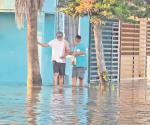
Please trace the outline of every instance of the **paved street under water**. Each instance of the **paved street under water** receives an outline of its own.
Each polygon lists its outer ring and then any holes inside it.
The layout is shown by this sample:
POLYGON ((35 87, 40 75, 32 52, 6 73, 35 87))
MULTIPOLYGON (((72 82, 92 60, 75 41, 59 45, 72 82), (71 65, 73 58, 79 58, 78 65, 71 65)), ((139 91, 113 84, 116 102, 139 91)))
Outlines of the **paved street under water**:
POLYGON ((83 88, 77 87, 65 86, 61 90, 59 87, 49 86, 45 86, 32 88, 28 88, 24 85, 16 84, 0 84, 1 91, 0 92, 0 125, 150 125, 150 83, 140 80, 138 81, 129 81, 123 82, 118 85, 113 84, 105 88, 101 88, 98 86, 92 85, 88 87, 81 87, 83 88))

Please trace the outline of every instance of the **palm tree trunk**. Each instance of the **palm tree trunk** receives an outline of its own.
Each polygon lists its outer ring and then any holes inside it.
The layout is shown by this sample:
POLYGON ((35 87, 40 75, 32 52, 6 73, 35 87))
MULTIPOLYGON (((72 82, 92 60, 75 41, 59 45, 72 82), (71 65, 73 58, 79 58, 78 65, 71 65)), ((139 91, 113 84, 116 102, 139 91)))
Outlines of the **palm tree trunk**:
POLYGON ((28 86, 32 86, 41 85, 42 83, 40 72, 39 62, 38 57, 38 49, 36 41, 37 41, 37 10, 33 7, 30 12, 27 22, 27 26, 28 30, 27 31, 27 40, 28 56, 28 75, 27 84, 28 86))
POLYGON ((100 82, 102 85, 105 81, 103 77, 103 73, 106 72, 106 68, 104 59, 104 55, 103 48, 102 39, 101 34, 102 36, 102 30, 100 24, 94 24, 94 30, 93 28, 95 43, 96 54, 97 66, 98 74, 100 81, 100 82))

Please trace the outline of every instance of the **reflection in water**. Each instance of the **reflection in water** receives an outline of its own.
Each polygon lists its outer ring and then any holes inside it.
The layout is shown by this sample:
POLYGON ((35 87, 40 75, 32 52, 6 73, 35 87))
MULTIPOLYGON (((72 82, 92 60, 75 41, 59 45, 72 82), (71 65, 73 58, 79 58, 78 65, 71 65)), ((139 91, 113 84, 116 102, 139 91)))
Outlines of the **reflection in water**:
POLYGON ((100 87, 95 88, 94 86, 89 89, 89 102, 88 106, 89 112, 89 125, 117 125, 117 93, 116 88, 113 87, 115 86, 110 86, 106 88, 98 88, 100 87))
POLYGON ((26 86, 15 84, 11 85, 1 84, 0 99, 0 124, 5 125, 66 125, 150 125, 150 107, 149 109, 150 101, 150 83, 143 81, 135 81, 133 82, 124 82, 120 83, 119 87, 112 85, 105 88, 100 88, 97 86, 92 85, 89 87, 72 87, 66 86, 62 88, 51 86, 44 86, 40 87, 26 88, 26 86))
POLYGON ((52 98, 51 99, 50 107, 51 109, 51 116, 50 114, 52 121, 51 119, 51 124, 54 125, 61 125, 59 124, 66 125, 76 125, 84 123, 87 123, 87 119, 86 112, 87 112, 86 107, 87 99, 88 95, 86 87, 83 91, 83 89, 74 87, 70 88, 64 88, 60 91, 61 90, 57 87, 54 87, 54 94, 52 98))
POLYGON ((37 106, 37 102, 41 101, 40 100, 39 96, 41 89, 40 85, 39 87, 27 87, 27 104, 26 108, 27 114, 26 112, 27 116, 27 121, 28 125, 36 125, 37 124, 37 120, 36 116, 38 115, 37 108, 38 110, 37 106))
POLYGON ((143 80, 139 80, 137 81, 133 81, 126 83, 124 83, 120 84, 120 90, 119 107, 119 113, 120 111, 119 124, 122 125, 149 125, 150 123, 150 110, 149 106, 150 102, 149 98, 150 96, 150 89, 148 83, 143 80))

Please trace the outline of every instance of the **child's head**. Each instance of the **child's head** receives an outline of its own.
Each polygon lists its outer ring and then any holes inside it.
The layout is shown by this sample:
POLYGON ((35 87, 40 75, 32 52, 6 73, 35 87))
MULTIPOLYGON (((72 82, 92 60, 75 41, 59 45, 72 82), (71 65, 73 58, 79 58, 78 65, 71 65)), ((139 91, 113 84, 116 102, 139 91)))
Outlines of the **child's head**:
POLYGON ((76 44, 80 43, 81 41, 81 36, 80 35, 76 35, 75 40, 76 44))

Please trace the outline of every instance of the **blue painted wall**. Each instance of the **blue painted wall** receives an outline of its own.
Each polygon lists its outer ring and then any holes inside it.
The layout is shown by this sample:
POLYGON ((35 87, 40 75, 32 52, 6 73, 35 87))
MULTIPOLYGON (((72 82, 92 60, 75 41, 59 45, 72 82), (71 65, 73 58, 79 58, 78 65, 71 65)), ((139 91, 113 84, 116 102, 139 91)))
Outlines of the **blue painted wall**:
POLYGON ((26 29, 20 30, 17 29, 15 22, 15 15, 12 13, 0 13, 0 83, 15 83, 17 82, 22 83, 26 81, 27 75, 27 60, 26 56, 27 52, 26 45, 26 29))
POLYGON ((47 13, 55 13, 56 11, 56 1, 58 0, 45 0, 44 4, 43 11, 47 13))
MULTIPOLYGON (((1 26, 0 33, 0 83, 4 82, 5 83, 26 83, 27 75, 27 56, 26 37, 26 25, 24 29, 20 30, 17 29, 15 21, 15 17, 14 13, 0 13, 0 28, 1 26)), ((41 41, 45 41, 47 42, 54 38, 55 30, 55 15, 42 13, 39 15, 38 24, 38 37, 41 41)), ((41 72, 43 83, 48 84, 52 83, 53 79, 52 78, 52 66, 50 58, 51 58, 51 49, 49 48, 45 48, 39 47, 39 58, 40 62, 41 72)))
MULTIPOLYGON (((26 83, 27 75, 27 58, 26 37, 26 24, 24 29, 20 30, 17 29, 15 21, 15 17, 14 13, 9 12, 14 10, 15 0, 1 0, 0 3, 0 55, 0 83, 26 83)), ((56 10, 56 0, 45 0, 42 13, 41 11, 38 18, 38 39, 42 41, 47 42, 52 39, 54 38, 56 23, 56 18, 55 14, 56 10)), ((42 79, 45 84, 49 84, 53 82, 52 75, 52 66, 50 58, 51 58, 51 49, 49 48, 43 48, 39 47, 39 56, 40 64, 42 79)))
MULTIPOLYGON (((43 11, 47 13, 55 13, 56 11, 56 0, 44 0, 43 11)), ((6 11, 12 9, 16 8, 15 7, 15 0, 0 0, 0 10, 4 9, 6 11)))

